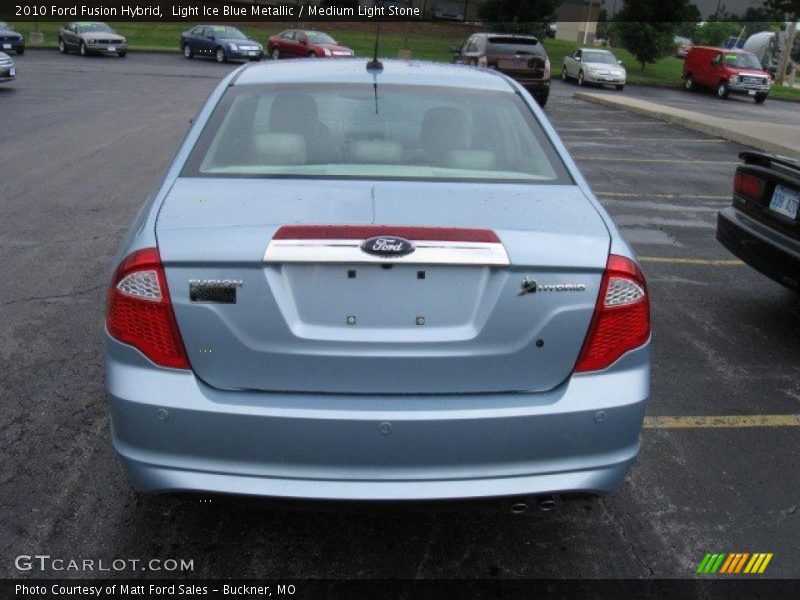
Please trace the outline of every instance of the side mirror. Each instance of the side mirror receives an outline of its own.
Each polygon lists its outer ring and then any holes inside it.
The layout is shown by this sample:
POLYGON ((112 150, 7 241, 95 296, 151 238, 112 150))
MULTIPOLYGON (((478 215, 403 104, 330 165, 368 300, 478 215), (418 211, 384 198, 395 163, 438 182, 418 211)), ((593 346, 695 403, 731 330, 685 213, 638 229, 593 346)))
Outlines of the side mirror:
POLYGON ((216 40, 215 35, 209 35, 208 38, 209 40, 214 41, 216 40))
POLYGON ((304 46, 308 45, 308 40, 306 39, 301 39, 303 40, 299 40, 300 44, 304 46))

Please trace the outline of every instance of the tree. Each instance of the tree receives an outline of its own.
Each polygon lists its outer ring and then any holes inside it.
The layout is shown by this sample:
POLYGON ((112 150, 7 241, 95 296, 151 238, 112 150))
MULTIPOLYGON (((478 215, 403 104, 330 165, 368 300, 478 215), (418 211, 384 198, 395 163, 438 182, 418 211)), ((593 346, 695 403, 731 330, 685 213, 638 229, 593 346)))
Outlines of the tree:
POLYGON ((765 0, 764 6, 768 12, 784 15, 785 20, 792 21, 797 21, 800 17, 800 0, 765 0))
POLYGON ((625 0, 623 8, 617 15, 618 21, 615 32, 622 46, 632 53, 643 70, 647 64, 655 63, 658 59, 671 54, 674 49, 674 37, 678 28, 678 24, 686 20, 686 16, 689 15, 688 0, 625 0))
POLYGON ((734 21, 726 20, 724 21, 709 21, 701 25, 697 30, 693 39, 695 44, 700 45, 721 46, 729 36, 739 36, 743 25, 734 21))

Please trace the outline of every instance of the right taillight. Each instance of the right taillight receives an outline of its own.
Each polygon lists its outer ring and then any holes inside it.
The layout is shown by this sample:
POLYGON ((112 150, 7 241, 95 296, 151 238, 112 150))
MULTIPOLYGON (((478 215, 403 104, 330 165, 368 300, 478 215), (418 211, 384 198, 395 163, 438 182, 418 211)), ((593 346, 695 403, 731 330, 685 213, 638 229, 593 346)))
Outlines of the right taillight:
POLYGON ((146 248, 129 254, 117 268, 108 291, 106 323, 108 332, 113 338, 137 348, 153 362, 161 366, 183 369, 190 369, 189 363, 173 312, 165 275, 158 250, 154 248, 146 248))
POLYGON ((737 171, 734 180, 734 190, 736 194, 750 200, 756 201, 760 200, 762 194, 764 182, 763 180, 752 175, 737 171))
POLYGON ((598 371, 607 368, 625 353, 646 343, 650 336, 650 313, 649 298, 644 277, 636 263, 629 259, 618 255, 610 255, 602 281, 594 315, 585 341, 575 368, 576 372, 598 371))

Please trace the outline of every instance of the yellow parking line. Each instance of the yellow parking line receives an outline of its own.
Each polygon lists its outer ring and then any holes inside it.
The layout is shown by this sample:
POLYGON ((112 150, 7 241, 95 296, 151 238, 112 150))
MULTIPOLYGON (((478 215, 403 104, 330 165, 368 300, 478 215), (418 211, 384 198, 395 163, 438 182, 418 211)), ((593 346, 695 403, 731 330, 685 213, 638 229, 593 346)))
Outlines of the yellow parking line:
POLYGON ((627 137, 622 140, 612 140, 605 138, 594 136, 562 136, 562 140, 569 141, 576 140, 613 141, 613 145, 631 145, 627 142, 667 142, 690 143, 727 143, 727 140, 721 139, 705 139, 683 138, 633 138, 627 137))
POLYGON ((731 195, 714 195, 692 194, 640 193, 642 192, 614 192, 596 191, 595 195, 602 197, 617 198, 669 199, 678 200, 704 200, 731 201, 731 195))
POLYGON ((765 427, 800 427, 800 415, 796 414, 789 415, 738 415, 716 416, 645 416, 643 428, 648 429, 693 429, 716 428, 742 428, 765 427))
POLYGON ((657 263, 678 264, 706 265, 719 266, 740 266, 745 264, 737 259, 705 259, 683 258, 655 257, 641 256, 637 258, 641 262, 657 263))
POLYGON ((735 161, 696 160, 676 159, 653 159, 631 158, 608 156, 574 156, 573 158, 578 161, 597 161, 620 162, 643 163, 699 164, 731 165, 740 164, 739 162, 735 161))

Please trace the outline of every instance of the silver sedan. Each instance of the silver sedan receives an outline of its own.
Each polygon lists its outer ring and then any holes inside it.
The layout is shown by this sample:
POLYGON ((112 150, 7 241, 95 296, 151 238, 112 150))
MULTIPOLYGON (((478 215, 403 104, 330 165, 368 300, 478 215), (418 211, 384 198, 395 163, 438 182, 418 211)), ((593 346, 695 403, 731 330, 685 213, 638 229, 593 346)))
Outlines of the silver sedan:
POLYGON ((562 66, 562 80, 567 81, 574 78, 581 87, 586 84, 607 85, 614 85, 618 91, 625 88, 627 74, 625 68, 612 52, 607 50, 591 48, 580 48, 565 57, 562 66))

